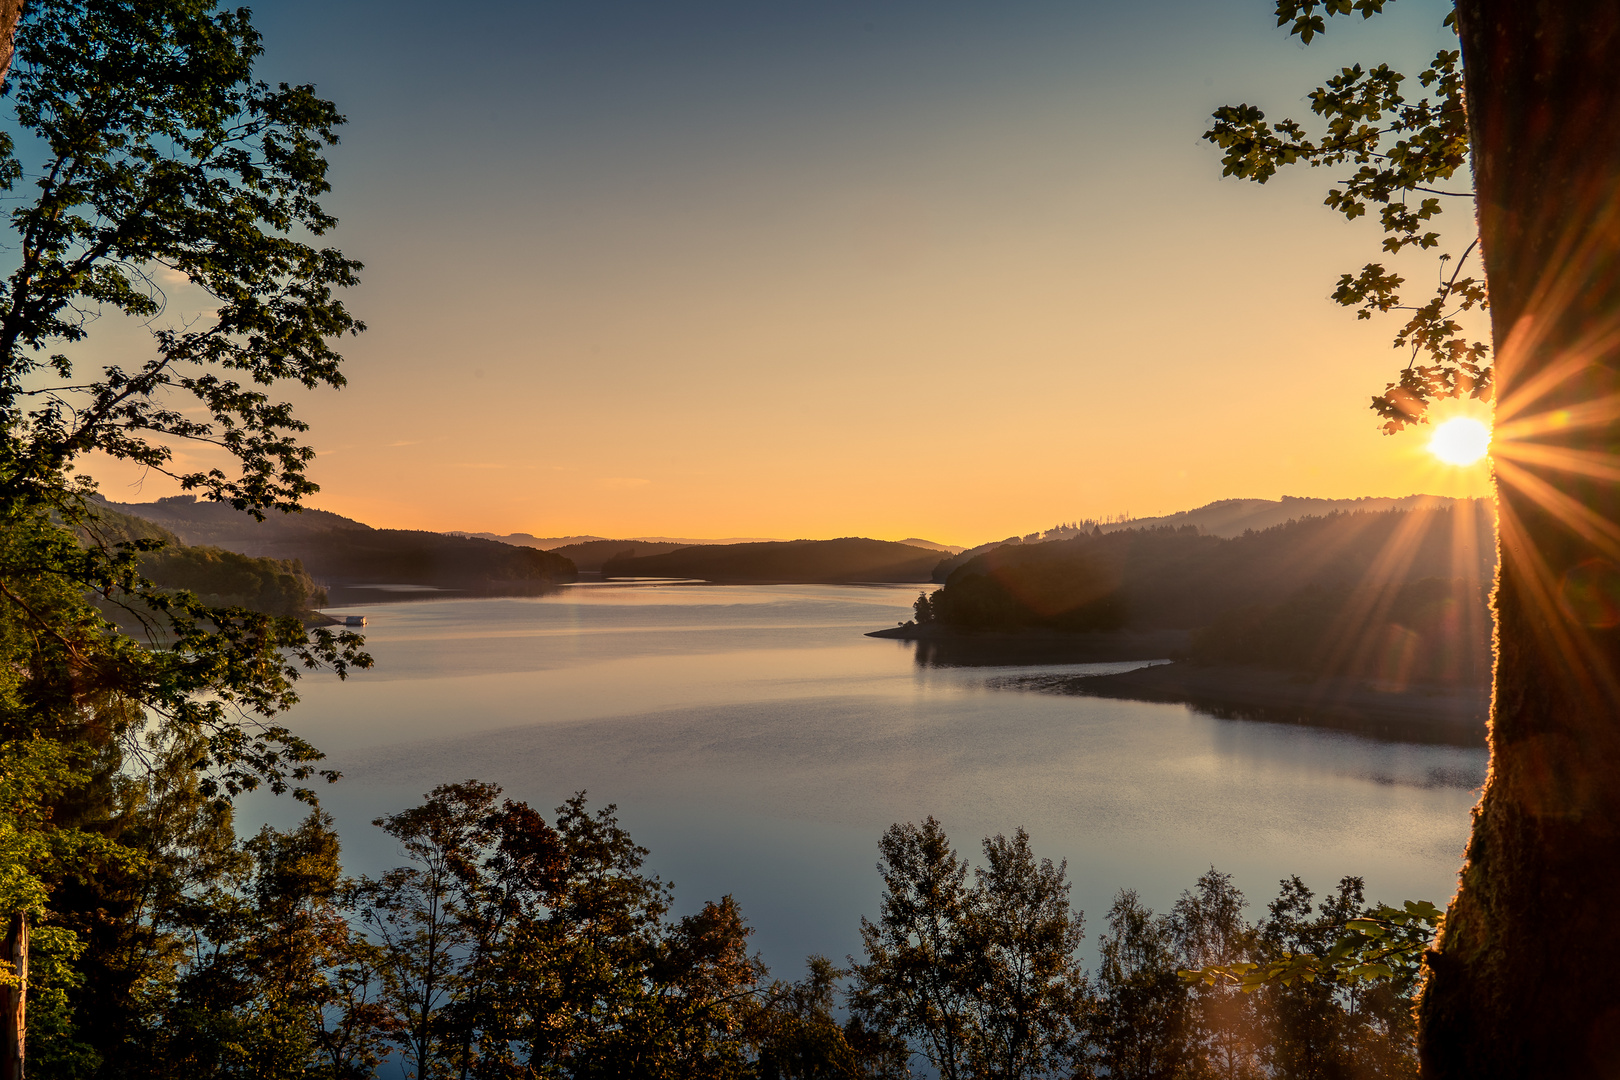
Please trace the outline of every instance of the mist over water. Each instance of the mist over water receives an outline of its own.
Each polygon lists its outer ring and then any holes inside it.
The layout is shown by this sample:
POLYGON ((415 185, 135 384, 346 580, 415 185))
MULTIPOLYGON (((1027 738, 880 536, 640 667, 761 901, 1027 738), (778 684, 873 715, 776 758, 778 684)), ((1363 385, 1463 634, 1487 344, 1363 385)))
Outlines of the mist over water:
MULTIPOLYGON (((1347 873, 1365 876, 1370 900, 1450 897, 1487 758, 1484 749, 1384 742, 1331 730, 1213 718, 1185 707, 1006 690, 1009 675, 1119 671, 1135 664, 979 668, 919 666, 908 643, 862 636, 907 617, 917 586, 715 586, 610 583, 574 585, 540 598, 439 600, 342 609, 368 614, 367 641, 378 667, 345 681, 308 679, 290 725, 321 747, 346 778, 319 793, 340 824, 349 872, 375 872, 398 860, 391 842, 369 820, 415 803, 432 785, 476 776, 546 812, 581 788, 595 807, 612 801, 658 873, 675 882, 679 912, 730 892, 756 929, 753 941, 777 974, 796 978, 808 952, 841 957, 857 949, 859 917, 878 913, 877 838, 891 822, 938 816, 963 854, 975 854, 982 836, 1027 827, 1038 855, 1068 860, 1075 904, 1086 912, 1093 935, 1116 890, 1132 886, 1161 911, 1210 864, 1234 874, 1257 911, 1292 872, 1322 892, 1347 873)), ((243 822, 289 823, 300 815, 292 801, 256 797, 243 805, 243 822)))

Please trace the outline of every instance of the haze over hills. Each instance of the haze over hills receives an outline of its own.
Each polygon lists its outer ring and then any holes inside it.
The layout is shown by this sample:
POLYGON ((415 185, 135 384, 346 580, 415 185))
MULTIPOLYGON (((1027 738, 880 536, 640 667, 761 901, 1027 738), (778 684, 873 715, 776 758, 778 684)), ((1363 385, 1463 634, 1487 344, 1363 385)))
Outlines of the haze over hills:
POLYGON ((741 537, 714 539, 649 536, 614 538, 591 535, 559 537, 537 537, 529 533, 498 534, 483 532, 449 531, 443 535, 491 540, 515 546, 531 547, 551 551, 566 547, 604 541, 661 544, 684 546, 769 542, 777 538, 741 537))
POLYGON ((632 540, 616 540, 600 539, 551 549, 552 553, 570 559, 582 573, 600 572, 604 564, 614 559, 639 557, 666 553, 694 546, 676 542, 652 542, 632 540))
POLYGON ((1219 500, 1195 509, 1157 517, 1099 521, 1086 519, 1020 537, 1016 535, 963 550, 938 565, 932 580, 943 583, 951 572, 978 556, 1007 545, 1023 545, 1068 540, 1088 534, 1169 527, 1179 529, 1191 526, 1201 534, 1227 538, 1238 537, 1249 531, 1262 531, 1291 521, 1337 513, 1446 508, 1464 500, 1421 494, 1402 497, 1365 497, 1353 499, 1327 499, 1286 496, 1279 500, 1255 499, 1219 500))
POLYGON ((1423 494, 1401 497, 1365 497, 1353 499, 1325 499, 1310 497, 1285 496, 1278 500, 1256 499, 1235 499, 1219 500, 1198 508, 1163 516, 1098 523, 1102 532, 1169 526, 1177 528, 1188 525, 1196 526, 1200 532, 1222 537, 1237 537, 1249 530, 1259 531, 1309 516, 1323 516, 1336 512, 1379 512, 1383 511, 1445 508, 1463 500, 1423 494))
POLYGON ((963 546, 945 544, 914 537, 909 537, 898 542, 902 544, 939 551, 954 555, 966 550, 963 546))
POLYGON ((245 555, 299 561, 317 583, 331 587, 402 585, 476 593, 523 594, 576 578, 576 569, 566 558, 540 550, 425 531, 378 529, 330 512, 310 509, 294 514, 271 513, 263 523, 227 505, 179 495, 149 503, 102 505, 166 528, 186 544, 212 546, 245 555))

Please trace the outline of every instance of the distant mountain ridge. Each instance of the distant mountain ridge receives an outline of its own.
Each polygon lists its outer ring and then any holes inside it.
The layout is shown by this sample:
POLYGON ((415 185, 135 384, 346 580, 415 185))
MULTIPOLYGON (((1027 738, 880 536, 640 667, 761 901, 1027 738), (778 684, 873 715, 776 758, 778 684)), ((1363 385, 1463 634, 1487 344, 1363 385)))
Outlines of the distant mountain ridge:
POLYGON ((1467 500, 1422 494, 1400 497, 1366 497, 1347 499, 1284 496, 1279 500, 1257 499, 1233 499, 1219 500, 1195 509, 1162 516, 1107 523, 1098 526, 1104 534, 1121 530, 1194 525, 1203 533, 1228 538, 1240 536, 1247 531, 1259 531, 1309 516, 1324 516, 1336 512, 1380 512, 1393 510, 1442 509, 1467 500))
POLYGON ((914 537, 909 537, 898 542, 902 544, 939 551, 954 555, 966 550, 963 546, 945 544, 914 537))
POLYGON ((516 546, 529 547, 552 551, 562 548, 600 542, 626 542, 690 546, 763 542, 776 542, 776 538, 740 537, 715 539, 650 536, 615 538, 587 535, 541 538, 528 533, 498 534, 482 532, 448 531, 443 535, 459 537, 491 540, 516 546))
POLYGON ((630 558, 662 554, 692 546, 675 542, 651 542, 631 540, 609 540, 603 539, 567 545, 563 547, 552 549, 552 553, 570 559, 581 572, 600 572, 604 564, 615 559, 630 558))
POLYGON ((402 585, 480 594, 527 594, 577 577, 576 568, 567 558, 536 549, 426 531, 378 529, 330 512, 310 509, 294 514, 271 513, 263 523, 226 505, 178 495, 148 503, 124 504, 100 501, 114 511, 149 521, 175 534, 186 545, 216 547, 248 556, 299 560, 315 582, 330 587, 402 585))
MULTIPOLYGON (((238 606, 282 616, 307 616, 312 610, 326 605, 328 597, 298 560, 246 555, 211 545, 187 545, 173 531, 149 520, 115 510, 102 501, 94 506, 94 516, 80 527, 87 541, 109 544, 144 539, 162 540, 167 546, 141 556, 141 573, 161 589, 189 591, 211 607, 238 606)), ((117 604, 103 603, 99 605, 107 617, 130 627, 138 624, 137 614, 117 604)))
POLYGON ((1166 527, 1178 529, 1192 527, 1201 534, 1229 539, 1307 518, 1354 512, 1372 513, 1399 510, 1445 509, 1472 500, 1422 494, 1400 497, 1367 497, 1343 499, 1285 496, 1279 500, 1255 499, 1218 500, 1195 509, 1162 516, 1105 521, 1083 521, 1024 536, 1013 536, 962 550, 937 565, 932 580, 943 584, 951 572, 975 558, 1002 547, 1050 543, 1070 540, 1086 535, 1166 527))

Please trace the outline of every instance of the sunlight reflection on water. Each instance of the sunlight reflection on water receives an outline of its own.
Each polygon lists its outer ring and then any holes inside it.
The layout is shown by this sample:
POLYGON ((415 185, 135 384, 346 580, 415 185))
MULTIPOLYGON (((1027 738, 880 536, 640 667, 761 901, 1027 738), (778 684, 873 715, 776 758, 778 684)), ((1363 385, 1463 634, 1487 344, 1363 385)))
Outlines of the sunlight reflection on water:
MULTIPOLYGON (((290 725, 324 749, 347 778, 321 795, 338 819, 351 871, 376 871, 396 855, 370 818, 406 806, 436 783, 478 776, 547 811, 580 787, 597 803, 616 802, 631 833, 653 851, 652 866, 677 883, 680 910, 729 892, 741 902, 768 963, 791 976, 809 951, 841 957, 857 948, 859 915, 877 913, 876 838, 889 823, 935 814, 966 852, 987 834, 1026 826, 1040 855, 1068 859, 1077 902, 1096 926, 1117 888, 1132 887, 1162 910, 1211 863, 1232 873, 1257 906, 1270 898, 1280 877, 1297 872, 1320 892, 1346 873, 1366 876, 1371 899, 1449 898, 1486 759, 1482 749, 1379 742, 1342 732, 1211 718, 1183 706, 1014 692, 989 685, 1009 675, 1086 670, 1078 665, 998 669, 918 667, 907 643, 861 636, 906 617, 918 587, 591 585, 540 598, 450 600, 368 607, 367 643, 379 666, 347 681, 309 679, 290 725)), ((244 810, 286 824, 297 809, 259 798, 244 810)), ((1089 665, 1101 673, 1135 665, 1089 665)))

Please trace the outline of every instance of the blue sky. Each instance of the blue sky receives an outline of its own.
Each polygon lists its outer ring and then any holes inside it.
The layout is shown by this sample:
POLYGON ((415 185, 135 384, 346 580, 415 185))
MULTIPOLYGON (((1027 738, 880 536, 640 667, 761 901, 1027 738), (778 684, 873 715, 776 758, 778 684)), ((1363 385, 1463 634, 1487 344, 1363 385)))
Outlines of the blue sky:
POLYGON ((1325 300, 1337 275, 1377 256, 1375 226, 1347 224, 1319 205, 1329 175, 1285 175, 1263 188, 1219 178, 1218 151, 1199 140, 1215 105, 1251 100, 1275 116, 1307 113, 1305 94, 1342 63, 1385 60, 1413 71, 1446 42, 1442 4, 1405 0, 1369 23, 1343 21, 1307 49, 1278 30, 1265 0, 1132 4, 1071 2, 400 3, 283 0, 255 11, 266 40, 264 78, 314 82, 350 119, 333 159, 338 244, 368 265, 351 304, 372 328, 349 347, 351 387, 300 402, 314 423, 322 506, 383 525, 625 535, 923 535, 964 543, 1099 513, 1162 513, 1223 497, 1483 492, 1483 472, 1435 473, 1418 436, 1380 437, 1365 402, 1397 368, 1390 323, 1360 323, 1325 300))

